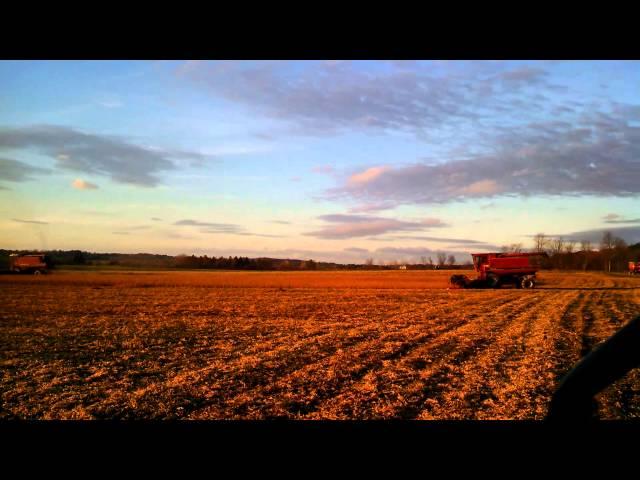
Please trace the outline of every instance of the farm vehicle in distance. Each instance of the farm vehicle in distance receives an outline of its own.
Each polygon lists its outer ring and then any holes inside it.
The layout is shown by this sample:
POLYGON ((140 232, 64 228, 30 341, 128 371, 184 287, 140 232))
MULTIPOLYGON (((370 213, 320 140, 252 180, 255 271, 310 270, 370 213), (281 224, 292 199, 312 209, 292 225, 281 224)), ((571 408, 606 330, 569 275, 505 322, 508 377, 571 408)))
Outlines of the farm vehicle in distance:
POLYGON ((37 275, 44 273, 47 273, 48 268, 46 254, 11 254, 9 257, 9 268, 12 272, 19 273, 31 273, 37 275))
POLYGON ((511 284, 518 288, 534 288, 536 284, 536 273, 540 267, 538 260, 542 257, 547 257, 547 253, 541 252, 533 253, 478 253, 472 254, 474 268, 478 275, 476 279, 471 279, 465 275, 451 275, 450 284, 455 288, 498 288, 503 285, 511 284))

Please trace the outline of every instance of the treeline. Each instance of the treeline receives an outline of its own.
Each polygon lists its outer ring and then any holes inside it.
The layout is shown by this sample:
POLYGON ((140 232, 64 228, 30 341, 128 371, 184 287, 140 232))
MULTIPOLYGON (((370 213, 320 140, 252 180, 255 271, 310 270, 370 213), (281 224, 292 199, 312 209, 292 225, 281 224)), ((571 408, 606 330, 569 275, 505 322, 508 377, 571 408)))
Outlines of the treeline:
POLYGON ((29 250, 14 251, 0 249, 0 270, 8 269, 10 253, 28 254, 33 253, 45 253, 47 262, 50 268, 69 266, 79 267, 88 266, 115 268, 186 269, 256 270, 333 270, 388 269, 392 266, 370 266, 355 264, 341 264, 330 262, 317 262, 311 259, 307 260, 291 259, 232 257, 225 257, 185 255, 172 256, 166 255, 141 253, 135 254, 109 253, 96 253, 77 250, 54 250, 37 252, 29 250))
POLYGON ((177 268, 198 269, 253 270, 314 270, 318 269, 318 263, 312 260, 299 260, 266 258, 232 257, 222 257, 194 256, 180 255, 174 258, 173 266, 177 268))
MULTIPOLYGON (((544 268, 550 268, 564 270, 600 271, 611 272, 628 272, 628 263, 640 261, 640 242, 629 246, 622 238, 614 236, 611 232, 604 232, 601 241, 595 245, 587 240, 564 239, 563 237, 548 237, 543 232, 534 236, 534 247, 530 251, 547 253, 548 258, 542 260, 540 265, 544 268)), ((524 252, 522 244, 514 244, 501 248, 506 252, 524 252)))

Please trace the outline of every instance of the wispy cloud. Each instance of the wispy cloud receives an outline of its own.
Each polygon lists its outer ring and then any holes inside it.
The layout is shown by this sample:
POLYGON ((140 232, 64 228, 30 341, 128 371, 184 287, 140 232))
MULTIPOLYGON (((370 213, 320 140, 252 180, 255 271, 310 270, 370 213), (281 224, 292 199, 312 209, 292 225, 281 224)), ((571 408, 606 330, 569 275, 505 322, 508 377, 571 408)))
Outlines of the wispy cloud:
POLYGON ((624 239, 627 243, 632 244, 640 242, 640 225, 634 225, 630 226, 605 228, 599 228, 568 233, 569 234, 564 234, 548 235, 554 237, 561 236, 568 240, 573 240, 579 242, 583 240, 589 241, 596 245, 599 244, 602 239, 605 232, 611 232, 613 235, 624 239))
POLYGON ((205 227, 201 231, 204 233, 236 233, 240 232, 244 229, 237 224, 219 223, 198 221, 190 219, 175 221, 174 225, 179 226, 205 227))
POLYGON ((486 242, 479 241, 471 239, 448 238, 427 236, 414 236, 400 235, 398 236, 391 237, 391 240, 414 240, 435 242, 444 243, 448 243, 470 245, 478 244, 481 245, 486 245, 486 242))
MULTIPOLYGON (((56 166, 60 169, 107 176, 116 182, 145 186, 154 186, 160 183, 160 174, 175 169, 175 160, 184 159, 194 160, 208 158, 208 156, 189 151, 150 149, 141 147, 119 137, 86 133, 67 127, 48 125, 0 128, 0 149, 11 150, 34 150, 50 157, 56 161, 56 166)), ((9 178, 19 181, 30 173, 45 173, 42 169, 29 168, 5 159, 2 169, 9 178)))
POLYGON ((481 62, 458 62, 455 71, 446 71, 418 62, 395 62, 381 63, 374 75, 366 66, 366 62, 346 61, 338 63, 316 62, 255 62, 219 61, 186 64, 179 68, 179 75, 214 95, 246 106, 264 115, 289 124, 291 132, 313 135, 325 135, 344 131, 395 130, 422 132, 458 121, 467 121, 481 116, 480 112, 495 111, 516 112, 521 119, 527 112, 512 99, 515 93, 526 93, 534 86, 538 94, 543 90, 554 91, 555 87, 548 82, 547 72, 539 67, 498 65, 481 62))
POLYGON ((76 179, 72 182, 72 186, 77 189, 82 190, 94 190, 100 188, 96 184, 80 179, 76 179))
POLYGON ((404 231, 418 231, 444 227, 446 224, 438 219, 430 218, 415 222, 398 220, 389 218, 371 216, 339 214, 320 215, 318 218, 331 224, 324 227, 320 230, 306 233, 305 235, 328 239, 342 239, 378 235, 391 232, 404 231))
POLYGON ((331 175, 335 173, 335 169, 332 165, 326 164, 324 165, 319 165, 312 168, 312 172, 314 173, 327 175, 331 175))
POLYGON ((380 203, 370 203, 364 204, 349 208, 348 211, 350 213, 363 213, 376 212, 395 208, 397 206, 390 202, 382 202, 380 203))
POLYGON ((32 224, 36 224, 45 225, 49 224, 48 222, 32 220, 28 220, 20 219, 13 218, 12 220, 19 223, 32 224))
POLYGON ((617 214, 609 214, 603 217, 604 223, 611 224, 623 224, 636 223, 640 223, 640 218, 628 219, 624 218, 617 214))
MULTIPOLYGON (((35 175, 51 173, 51 170, 45 168, 35 167, 25 163, 13 159, 5 158, 0 158, 0 180, 15 182, 22 182, 32 180, 35 175)), ((0 142, 0 148, 2 145, 0 142)))
POLYGON ((253 236, 269 238, 282 238, 282 235, 265 234, 249 232, 243 227, 236 224, 220 223, 206 222, 189 219, 185 219, 173 223, 177 226, 182 226, 201 227, 199 231, 206 234, 228 234, 242 236, 253 236))
POLYGON ((356 247, 349 247, 344 249, 344 251, 348 252, 363 253, 368 253, 369 251, 368 249, 356 247))
POLYGON ((327 191, 326 199, 345 199, 367 204, 426 204, 489 198, 500 196, 531 196, 535 195, 574 196, 584 195, 603 196, 636 196, 640 194, 640 129, 630 122, 640 121, 640 113, 624 111, 614 114, 594 113, 583 116, 573 124, 561 120, 504 129, 505 133, 497 136, 490 152, 467 159, 434 164, 424 163, 394 167, 385 166, 369 167, 351 176, 345 184, 327 191))

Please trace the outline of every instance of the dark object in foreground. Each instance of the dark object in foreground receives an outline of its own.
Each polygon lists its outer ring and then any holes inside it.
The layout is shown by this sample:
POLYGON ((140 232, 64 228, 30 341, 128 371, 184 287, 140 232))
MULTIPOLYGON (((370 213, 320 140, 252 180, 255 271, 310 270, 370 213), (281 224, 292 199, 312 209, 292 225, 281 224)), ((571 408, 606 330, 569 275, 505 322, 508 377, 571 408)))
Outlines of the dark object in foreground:
POLYGON ((596 348, 577 363, 574 367, 562 380, 552 399, 547 417, 547 421, 587 421, 595 419, 596 407, 594 396, 606 387, 619 379, 630 370, 640 366, 640 316, 630 322, 605 342, 596 348))

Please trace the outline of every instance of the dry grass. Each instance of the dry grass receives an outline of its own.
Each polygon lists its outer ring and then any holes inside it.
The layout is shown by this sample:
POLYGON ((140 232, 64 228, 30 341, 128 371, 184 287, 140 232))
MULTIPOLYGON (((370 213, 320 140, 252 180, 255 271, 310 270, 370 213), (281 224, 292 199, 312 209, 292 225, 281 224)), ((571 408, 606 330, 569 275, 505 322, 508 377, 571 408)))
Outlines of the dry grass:
MULTIPOLYGON (((559 377, 578 359, 640 312, 640 279, 596 274, 543 273, 539 290, 446 290, 449 272, 301 272, 269 273, 217 272, 56 273, 45 277, 0 276, 0 359, 1 418, 180 418, 203 419, 234 418, 405 418, 434 419, 542 418, 559 377)), ((640 416, 640 377, 634 372, 598 396, 601 418, 628 418, 640 416)))

